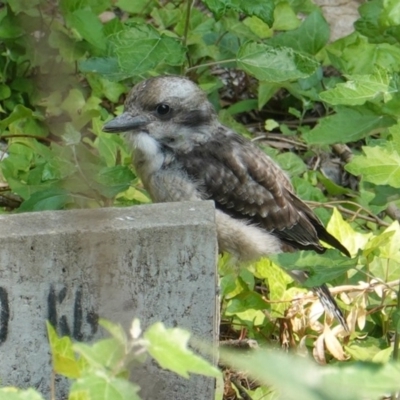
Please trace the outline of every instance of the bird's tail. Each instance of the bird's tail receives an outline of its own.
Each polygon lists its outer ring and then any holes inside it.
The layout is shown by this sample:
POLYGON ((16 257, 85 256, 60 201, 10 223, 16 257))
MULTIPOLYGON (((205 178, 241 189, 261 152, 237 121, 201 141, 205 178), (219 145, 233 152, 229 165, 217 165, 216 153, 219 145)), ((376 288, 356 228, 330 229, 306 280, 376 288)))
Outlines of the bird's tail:
POLYGON ((312 289, 318 297, 326 311, 332 314, 340 323, 347 332, 349 332, 349 329, 347 323, 341 310, 338 306, 335 300, 331 294, 327 286, 325 284, 319 287, 315 287, 312 289))

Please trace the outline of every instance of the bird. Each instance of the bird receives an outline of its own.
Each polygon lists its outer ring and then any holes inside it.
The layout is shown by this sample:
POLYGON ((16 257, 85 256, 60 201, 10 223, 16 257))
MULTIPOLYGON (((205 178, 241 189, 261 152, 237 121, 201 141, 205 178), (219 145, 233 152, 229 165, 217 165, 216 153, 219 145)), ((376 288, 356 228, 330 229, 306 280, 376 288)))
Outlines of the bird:
MULTIPOLYGON (((216 111, 203 90, 186 76, 163 75, 149 78, 136 84, 126 98, 123 113, 103 125, 103 131, 110 133, 124 133, 126 140, 133 150, 133 166, 154 203, 169 202, 213 200, 215 204, 218 248, 220 253, 228 252, 238 261, 252 261, 278 253, 299 250, 312 250, 318 253, 324 253, 326 248, 321 244, 321 240, 350 257, 348 250, 332 235, 328 232, 315 214, 296 194, 287 174, 253 142, 220 123, 216 111)), ((348 332, 348 327, 344 316, 326 285, 313 288, 325 309, 333 315, 348 332)), ((299 284, 307 280, 308 274, 302 270, 287 271, 299 284)))

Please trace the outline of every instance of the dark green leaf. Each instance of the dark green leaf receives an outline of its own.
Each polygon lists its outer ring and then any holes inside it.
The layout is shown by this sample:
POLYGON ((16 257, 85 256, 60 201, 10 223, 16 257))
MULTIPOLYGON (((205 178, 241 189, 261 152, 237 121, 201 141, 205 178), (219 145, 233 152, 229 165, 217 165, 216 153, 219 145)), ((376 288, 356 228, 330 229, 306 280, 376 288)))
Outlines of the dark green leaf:
POLYGON ((93 46, 103 51, 105 50, 106 46, 106 42, 105 37, 103 31, 103 27, 100 21, 97 16, 91 11, 87 9, 79 9, 67 15, 67 19, 68 23, 72 28, 76 29, 81 36, 93 46))
POLYGON ((283 253, 270 257, 277 265, 287 270, 299 269, 303 270, 310 271, 310 278, 305 282, 305 286, 310 287, 319 286, 324 283, 328 282, 342 275, 349 270, 356 267, 358 260, 357 258, 349 258, 344 256, 337 250, 328 249, 324 254, 318 254, 314 252, 305 251, 301 251, 294 253, 283 253))
POLYGON ((69 192, 63 189, 55 188, 49 188, 35 193, 30 196, 29 199, 25 200, 19 208, 19 212, 32 211, 57 210, 62 209, 69 203, 73 200, 69 192))
POLYGON ((347 143, 354 142, 365 137, 377 128, 388 127, 396 123, 393 119, 371 111, 369 108, 360 106, 352 108, 338 107, 335 115, 326 117, 320 119, 316 127, 309 132, 304 134, 304 139, 310 144, 320 144, 347 143))
POLYGON ((316 54, 325 46, 329 39, 330 33, 330 29, 328 24, 322 14, 320 10, 316 10, 309 15, 303 22, 299 28, 287 32, 281 33, 268 40, 267 44, 274 46, 285 46, 290 47, 297 51, 307 53, 312 55, 316 54))

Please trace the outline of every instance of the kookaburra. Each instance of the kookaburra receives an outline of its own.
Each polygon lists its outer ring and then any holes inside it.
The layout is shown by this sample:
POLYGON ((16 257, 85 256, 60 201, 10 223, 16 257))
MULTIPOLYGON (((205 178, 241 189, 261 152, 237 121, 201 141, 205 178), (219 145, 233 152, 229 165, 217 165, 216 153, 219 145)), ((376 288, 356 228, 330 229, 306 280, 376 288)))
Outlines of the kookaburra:
MULTIPOLYGON (((253 260, 275 253, 297 249, 313 250, 322 254, 326 249, 321 245, 320 239, 349 256, 347 249, 325 229, 321 222, 307 205, 295 195, 291 182, 278 165, 252 142, 219 123, 215 110, 203 91, 187 78, 175 76, 161 76, 146 80, 136 85, 128 95, 123 113, 104 125, 103 131, 113 133, 126 132, 126 138, 134 149, 133 161, 136 171, 154 202, 174 202, 181 201, 214 200, 216 208, 216 218, 219 252, 229 252, 239 260, 253 260)), ((347 329, 346 321, 327 288, 325 285, 313 289, 323 304, 340 322, 347 329)), ((301 283, 307 279, 305 271, 290 271, 291 276, 301 283)))

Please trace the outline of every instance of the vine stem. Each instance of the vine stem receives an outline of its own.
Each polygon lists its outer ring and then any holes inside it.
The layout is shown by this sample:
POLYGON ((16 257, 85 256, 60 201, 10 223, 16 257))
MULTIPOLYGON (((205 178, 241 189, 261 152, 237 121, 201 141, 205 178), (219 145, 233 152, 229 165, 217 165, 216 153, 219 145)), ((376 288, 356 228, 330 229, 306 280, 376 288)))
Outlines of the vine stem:
POLYGON ((234 62, 236 62, 236 59, 227 59, 229 60, 224 60, 213 62, 206 63, 194 66, 186 69, 186 72, 188 72, 192 70, 204 67, 206 67, 218 65, 234 62))
POLYGON ((191 10, 193 3, 194 0, 188 0, 187 2, 186 15, 185 20, 184 35, 183 40, 183 44, 186 48, 188 34, 190 25, 190 18, 191 10))

